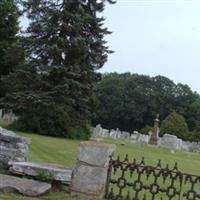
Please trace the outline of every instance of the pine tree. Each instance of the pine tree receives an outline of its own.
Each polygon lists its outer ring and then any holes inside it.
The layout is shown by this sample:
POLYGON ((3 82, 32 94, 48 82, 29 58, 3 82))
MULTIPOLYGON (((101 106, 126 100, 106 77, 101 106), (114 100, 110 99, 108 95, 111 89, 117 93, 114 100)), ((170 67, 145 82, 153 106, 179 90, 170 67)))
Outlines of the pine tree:
MULTIPOLYGON (((17 86, 22 85, 15 90, 8 86, 8 94, 4 101, 7 107, 14 108, 23 120, 23 124, 29 124, 27 127, 34 126, 26 120, 32 120, 34 115, 37 126, 30 129, 45 134, 52 134, 52 132, 61 131, 62 135, 67 134, 72 127, 85 127, 91 115, 93 103, 93 84, 98 78, 96 71, 101 68, 107 59, 107 54, 111 52, 106 45, 104 38, 105 35, 110 33, 107 28, 103 28, 104 19, 96 14, 103 11, 105 5, 105 1, 90 0, 86 1, 73 0, 29 0, 23 2, 28 17, 30 21, 30 25, 24 38, 24 45, 28 67, 17 72, 17 77, 27 77, 33 85, 29 87, 28 81, 22 80, 23 84, 16 83, 17 86), (46 127, 49 122, 52 128, 47 131, 38 118, 41 111, 44 115, 43 123, 46 119, 46 127), (56 118, 52 113, 48 114, 52 108, 54 113, 65 118, 65 120, 61 120, 56 124, 51 121, 56 118), (37 76, 37 82, 34 83, 34 76, 37 76), (64 127, 60 130, 55 127, 64 127), (27 113, 29 117, 25 116, 27 113)), ((5 84, 11 80, 15 79, 16 71, 15 74, 11 74, 8 79, 3 80, 5 84)))
POLYGON ((19 13, 15 0, 1 0, 0 3, 0 78, 2 75, 6 75, 11 71, 18 61, 18 57, 19 57, 18 51, 14 51, 16 50, 15 45, 16 47, 17 38, 16 34, 18 33, 19 29, 18 23, 19 13))

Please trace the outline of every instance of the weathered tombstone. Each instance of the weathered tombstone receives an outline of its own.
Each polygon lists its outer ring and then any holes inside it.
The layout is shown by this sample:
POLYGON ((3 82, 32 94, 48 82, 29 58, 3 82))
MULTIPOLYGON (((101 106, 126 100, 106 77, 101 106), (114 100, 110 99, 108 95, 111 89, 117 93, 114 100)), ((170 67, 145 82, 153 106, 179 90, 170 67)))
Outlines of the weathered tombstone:
POLYGON ((102 136, 102 128, 100 124, 98 124, 95 129, 96 135, 101 136, 102 136))
POLYGON ((3 112, 1 108, 0 110, 0 118, 1 120, 3 116, 3 112))
POLYGON ((110 137, 114 139, 116 139, 116 134, 117 134, 115 130, 113 128, 110 132, 110 137))
POLYGON ((157 115, 156 119, 154 121, 154 126, 149 142, 149 144, 154 145, 158 145, 159 131, 159 126, 160 120, 159 119, 159 115, 157 115))
POLYGON ((105 129, 102 129, 102 137, 109 137, 110 133, 109 135, 109 130, 105 129))
POLYGON ((182 140, 178 138, 177 137, 177 136, 172 135, 168 134, 164 134, 164 135, 161 140, 160 146, 166 148, 177 150, 181 150, 182 148, 182 140))
POLYGON ((130 133, 128 132, 122 131, 122 133, 121 138, 124 139, 129 139, 130 137, 130 133))
POLYGON ((114 152, 116 148, 116 146, 114 145, 106 144, 98 142, 81 142, 79 148, 79 153, 76 167, 73 171, 71 189, 71 193, 89 197, 92 199, 103 199, 105 192, 106 185, 107 181, 108 170, 110 157, 114 152))
POLYGON ((148 144, 149 140, 149 135, 139 134, 139 136, 137 140, 138 142, 142 142, 143 143, 148 144))

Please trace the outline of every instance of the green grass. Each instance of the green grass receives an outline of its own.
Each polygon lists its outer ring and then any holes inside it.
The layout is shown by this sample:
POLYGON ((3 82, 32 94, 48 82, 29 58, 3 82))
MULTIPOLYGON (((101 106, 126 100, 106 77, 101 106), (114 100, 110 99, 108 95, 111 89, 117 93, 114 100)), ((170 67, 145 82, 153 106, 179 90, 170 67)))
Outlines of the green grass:
POLYGON ((69 167, 73 167, 75 164, 78 151, 78 146, 80 141, 60 138, 56 138, 44 136, 33 134, 19 133, 19 135, 26 137, 30 137, 32 141, 32 144, 30 145, 29 154, 29 160, 36 162, 54 163, 62 165, 69 167))
MULTIPOLYGON (((116 144, 117 150, 115 155, 119 155, 123 159, 127 153, 131 159, 136 158, 139 162, 143 156, 147 164, 151 165, 155 165, 160 158, 164 167, 167 163, 172 167, 176 161, 178 164, 179 168, 182 172, 198 175, 200 175, 200 154, 196 153, 177 151, 173 154, 167 149, 158 148, 150 147, 143 145, 139 144, 135 144, 128 141, 118 141, 110 139, 103 140, 107 143, 111 143, 116 144)), ((48 163, 54 163, 66 166, 67 167, 71 167, 75 166, 77 156, 78 152, 78 146, 80 141, 43 136, 34 134, 26 133, 17 133, 22 136, 32 138, 32 143, 29 150, 29 161, 48 163)), ((47 200, 82 200, 80 199, 71 197, 65 193, 59 192, 53 192, 49 194, 40 198, 39 199, 47 200)), ((0 200, 39 200, 36 198, 29 198, 20 196, 4 194, 0 193, 0 200)))
POLYGON ((0 200, 87 200, 82 198, 76 197, 72 197, 67 194, 68 193, 60 192, 52 192, 47 195, 43 196, 42 196, 39 198, 24 197, 20 195, 16 194, 8 194, 0 193, 0 200))
MULTIPOLYGON (((151 147, 139 144, 134 144, 128 141, 122 141, 109 139, 105 139, 104 142, 109 143, 116 144, 117 148, 115 155, 119 155, 123 159, 127 153, 130 159, 136 158, 139 162, 143 156, 147 164, 152 165, 156 165, 159 158, 162 162, 164 167, 167 163, 172 167, 174 166, 175 162, 177 162, 180 170, 184 172, 196 175, 200 175, 200 154, 196 153, 181 151, 175 151, 174 155, 168 149, 151 147), (126 145, 122 145, 123 142, 126 145)), ((20 133, 18 134, 25 137, 29 137, 33 140, 29 150, 29 160, 37 162, 54 163, 60 164, 68 167, 72 167, 75 165, 78 152, 78 146, 81 141, 58 138, 43 136, 34 134, 24 133, 20 133)))

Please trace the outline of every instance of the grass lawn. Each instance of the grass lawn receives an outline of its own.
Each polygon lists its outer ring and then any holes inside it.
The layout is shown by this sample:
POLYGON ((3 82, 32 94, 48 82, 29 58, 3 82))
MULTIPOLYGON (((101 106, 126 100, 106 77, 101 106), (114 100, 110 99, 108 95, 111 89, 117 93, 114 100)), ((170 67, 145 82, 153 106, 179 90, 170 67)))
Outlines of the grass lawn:
MULTIPOLYGON (((167 164, 173 166, 175 162, 178 162, 179 169, 187 173, 198 175, 200 175, 200 154, 180 151, 176 151, 172 154, 169 150, 160 148, 149 147, 139 144, 134 144, 128 141, 117 141, 110 139, 106 139, 105 142, 108 143, 113 143, 117 145, 117 151, 115 155, 119 155, 123 159, 127 153, 130 158, 136 158, 139 162, 143 156, 146 160, 146 164, 155 165, 160 158, 165 166, 167 164), (123 142, 126 145, 122 145, 123 142)), ((78 146, 80 141, 49 137, 26 133, 17 133, 22 136, 29 137, 32 139, 32 143, 30 146, 29 159, 30 161, 50 163, 55 163, 63 165, 67 167, 73 167, 75 164, 78 150, 78 146)), ((46 200, 79 200, 81 199, 69 197, 66 193, 57 193, 53 192, 39 199, 46 200)), ((33 198, 26 198, 21 196, 1 194, 0 192, 0 200, 37 200, 33 198)))
MULTIPOLYGON (((149 147, 144 145, 138 144, 134 144, 128 141, 120 141, 109 139, 103 140, 107 143, 112 143, 117 145, 117 151, 115 155, 119 155, 123 159, 127 153, 131 159, 136 158, 139 162, 143 156, 147 164, 155 165, 160 158, 163 165, 169 164, 170 166, 174 166, 175 162, 178 162, 179 169, 184 172, 197 175, 200 175, 200 153, 195 153, 180 151, 176 151, 172 154, 168 149, 149 147), (121 145, 123 143, 126 145, 121 145)), ((23 133, 19 133, 19 135, 32 138, 32 144, 30 145, 29 160, 37 162, 55 163, 63 165, 69 167, 73 167, 75 164, 78 151, 78 146, 80 141, 67 139, 55 138, 33 134, 23 133)))

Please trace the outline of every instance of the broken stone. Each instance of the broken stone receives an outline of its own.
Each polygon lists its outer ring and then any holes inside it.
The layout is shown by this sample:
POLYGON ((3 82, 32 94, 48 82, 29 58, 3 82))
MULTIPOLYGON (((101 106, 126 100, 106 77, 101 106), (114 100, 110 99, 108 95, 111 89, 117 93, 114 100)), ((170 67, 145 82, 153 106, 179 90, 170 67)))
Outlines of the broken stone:
POLYGON ((17 192, 25 196, 36 197, 41 195, 47 192, 51 189, 51 185, 47 183, 42 182, 28 179, 5 175, 0 174, 0 191, 3 192, 17 192))

